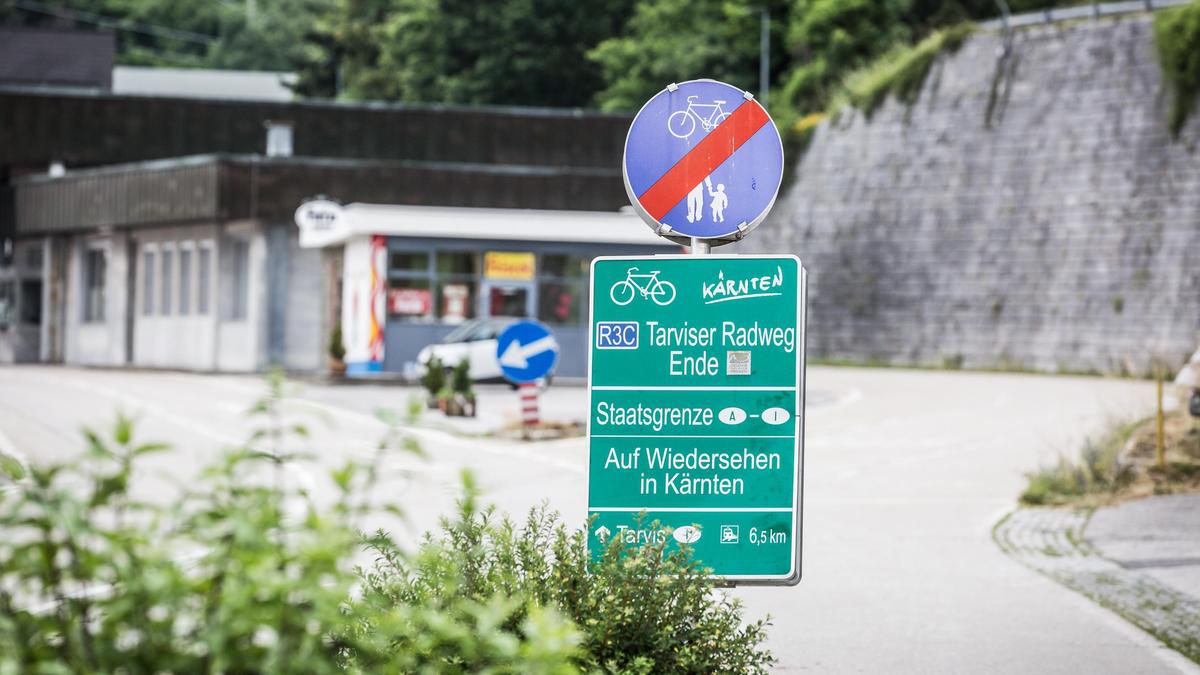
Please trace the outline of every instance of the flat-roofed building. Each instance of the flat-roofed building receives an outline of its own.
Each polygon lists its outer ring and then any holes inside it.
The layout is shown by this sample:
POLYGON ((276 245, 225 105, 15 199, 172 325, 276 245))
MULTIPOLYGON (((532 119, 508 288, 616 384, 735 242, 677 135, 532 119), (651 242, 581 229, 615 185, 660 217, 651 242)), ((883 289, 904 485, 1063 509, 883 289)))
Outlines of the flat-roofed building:
POLYGON ((552 325, 563 346, 558 375, 583 377, 586 372, 587 266, 596 255, 668 252, 678 249, 655 236, 635 215, 619 209, 620 179, 588 170, 500 167, 235 155, 211 155, 78 170, 59 177, 29 176, 15 180, 16 260, 27 261, 12 310, 33 324, 8 332, 8 359, 220 371, 255 371, 275 364, 298 371, 322 371, 332 328, 341 326, 353 375, 411 374, 417 351, 474 317, 532 317, 552 325), (345 206, 340 229, 313 244, 294 223, 294 212, 309 194, 364 199, 345 206), (371 204, 402 193, 418 204, 371 204), (530 208, 544 205, 592 207, 588 209, 530 208))
POLYGON ((629 116, 576 110, 236 100, 0 86, 0 255, 0 360, 253 372, 275 364, 297 371, 322 371, 333 326, 342 326, 355 374, 409 373, 419 349, 473 317, 526 316, 551 323, 563 343, 559 376, 585 375, 586 265, 594 255, 678 251, 630 215, 618 165, 629 116), (305 247, 294 219, 298 206, 320 195, 346 205, 343 238, 305 247), (359 347, 369 313, 375 323, 367 357, 359 347), (376 275, 374 288, 361 293, 362 275, 376 275))

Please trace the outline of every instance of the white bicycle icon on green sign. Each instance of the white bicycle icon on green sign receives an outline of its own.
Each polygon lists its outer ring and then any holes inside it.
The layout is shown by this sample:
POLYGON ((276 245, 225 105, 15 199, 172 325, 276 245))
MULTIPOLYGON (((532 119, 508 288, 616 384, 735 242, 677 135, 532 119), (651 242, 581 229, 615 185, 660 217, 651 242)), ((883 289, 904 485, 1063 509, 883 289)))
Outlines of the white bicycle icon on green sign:
POLYGON ((626 279, 615 283, 610 290, 610 296, 613 302, 620 306, 628 305, 635 297, 638 292, 645 298, 649 298, 655 303, 661 306, 667 306, 675 299, 676 289, 674 285, 658 278, 660 271, 654 271, 649 273, 635 274, 637 267, 628 268, 626 279))
POLYGON ((681 139, 687 138, 693 134, 698 121, 705 132, 710 132, 731 114, 724 111, 723 106, 726 101, 722 100, 714 100, 712 104, 704 104, 696 103, 697 95, 687 96, 688 109, 674 112, 668 118, 667 123, 668 131, 674 136, 681 139))

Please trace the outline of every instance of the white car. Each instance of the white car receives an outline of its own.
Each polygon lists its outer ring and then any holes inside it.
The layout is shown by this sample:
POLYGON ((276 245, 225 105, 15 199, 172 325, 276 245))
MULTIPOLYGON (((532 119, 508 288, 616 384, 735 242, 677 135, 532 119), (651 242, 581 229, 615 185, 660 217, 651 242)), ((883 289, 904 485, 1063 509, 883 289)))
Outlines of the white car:
POLYGON ((509 317, 495 317, 486 319, 473 319, 457 327, 440 342, 426 346, 417 355, 418 374, 423 375, 431 359, 436 357, 447 371, 451 371, 465 358, 469 360, 471 380, 478 382, 483 381, 506 382, 497 359, 498 336, 509 326, 520 319, 509 317))

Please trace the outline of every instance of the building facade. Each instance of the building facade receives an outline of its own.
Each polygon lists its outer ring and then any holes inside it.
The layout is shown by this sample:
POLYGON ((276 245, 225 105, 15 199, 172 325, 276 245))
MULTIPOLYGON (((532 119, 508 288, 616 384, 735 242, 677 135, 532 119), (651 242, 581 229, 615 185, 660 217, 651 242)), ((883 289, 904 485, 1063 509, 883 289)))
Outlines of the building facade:
POLYGON ((578 111, 211 100, 4 87, 0 84, 0 321, 0 362, 33 362, 245 372, 279 365, 294 371, 323 371, 333 326, 341 326, 353 374, 411 374, 416 352, 473 317, 505 316, 537 317, 553 327, 563 345, 560 376, 585 373, 586 268, 594 255, 676 251, 629 214, 618 168, 626 117, 578 111), (344 240, 304 246, 294 218, 298 206, 320 194, 346 205, 348 229, 344 240))
MULTIPOLYGON (((548 325, 555 334, 561 347, 557 376, 585 378, 587 364, 588 280, 591 261, 595 256, 666 253, 678 250, 657 237, 633 213, 497 209, 351 204, 324 220, 336 225, 307 233, 301 218, 300 247, 321 248, 340 257, 342 275, 326 279, 341 286, 339 320, 347 350, 348 373, 355 375, 382 373, 413 375, 417 354, 424 346, 439 341, 466 322, 476 318, 532 318, 548 325)), ((474 339, 494 338, 475 334, 474 339)))

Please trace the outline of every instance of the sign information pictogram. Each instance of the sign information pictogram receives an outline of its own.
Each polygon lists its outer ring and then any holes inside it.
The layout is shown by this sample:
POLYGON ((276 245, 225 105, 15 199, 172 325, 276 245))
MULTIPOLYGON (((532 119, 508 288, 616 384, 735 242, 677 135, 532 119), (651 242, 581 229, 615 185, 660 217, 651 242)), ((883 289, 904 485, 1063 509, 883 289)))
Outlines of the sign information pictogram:
POLYGON ((512 324, 498 336, 496 358, 505 377, 515 383, 531 383, 552 373, 558 359, 559 345, 549 328, 539 322, 526 320, 512 324))

